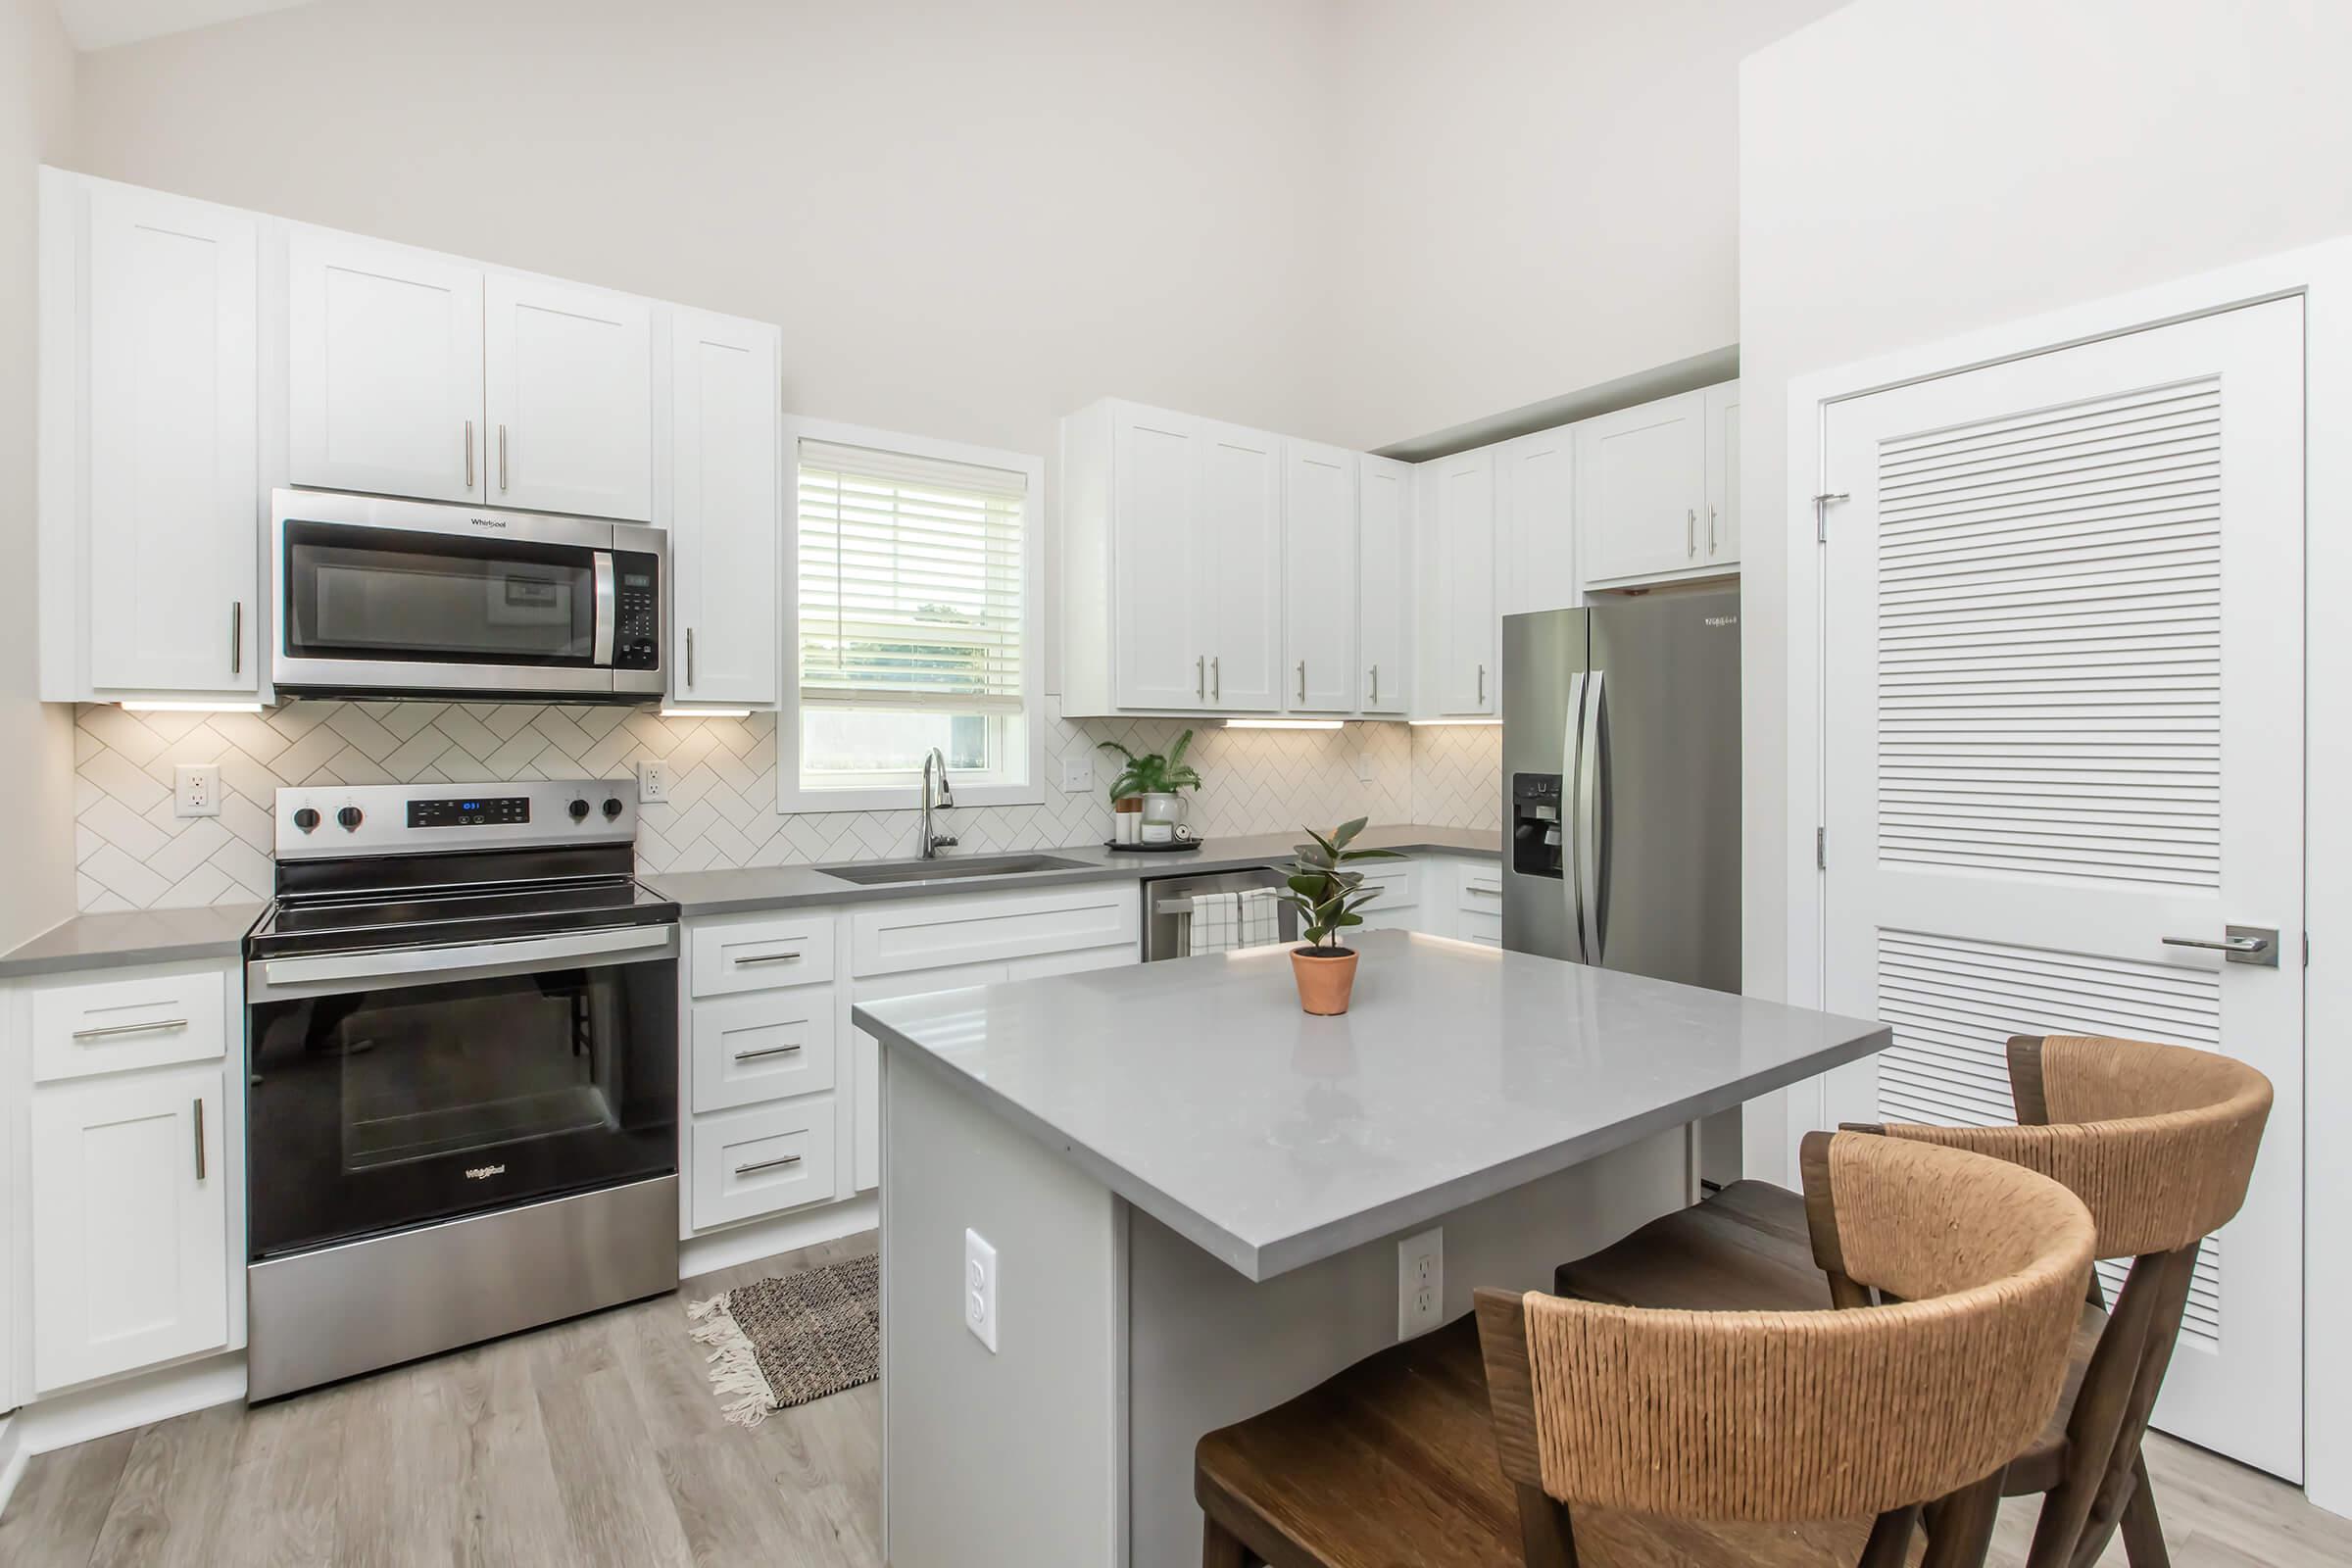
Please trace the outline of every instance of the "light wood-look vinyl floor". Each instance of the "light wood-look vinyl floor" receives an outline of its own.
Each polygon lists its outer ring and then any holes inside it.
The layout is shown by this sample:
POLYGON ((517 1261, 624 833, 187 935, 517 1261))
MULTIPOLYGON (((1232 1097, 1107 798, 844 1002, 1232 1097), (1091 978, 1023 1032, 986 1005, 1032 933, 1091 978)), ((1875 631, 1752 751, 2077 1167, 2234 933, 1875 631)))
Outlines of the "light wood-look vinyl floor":
MULTIPOLYGON (((0 1522, 0 1564, 21 1568, 113 1565, 484 1565, 879 1568, 879 1386, 869 1386, 772 1416, 756 1430, 726 1425, 709 1386, 703 1351, 689 1340, 681 1302, 802 1264, 831 1262, 873 1250, 870 1233, 688 1282, 680 1293, 252 1409, 228 1404, 33 1458, 0 1522)), ((2312 1507, 2295 1489, 2192 1447, 2158 1438, 2149 1454, 2177 1568, 2309 1568, 2352 1562, 2352 1523, 2312 1507)), ((1992 1561, 2019 1565, 2034 1520, 2031 1503, 2009 1504, 1992 1561)), ((2101 1565, 2126 1562, 2119 1544, 2101 1565)))

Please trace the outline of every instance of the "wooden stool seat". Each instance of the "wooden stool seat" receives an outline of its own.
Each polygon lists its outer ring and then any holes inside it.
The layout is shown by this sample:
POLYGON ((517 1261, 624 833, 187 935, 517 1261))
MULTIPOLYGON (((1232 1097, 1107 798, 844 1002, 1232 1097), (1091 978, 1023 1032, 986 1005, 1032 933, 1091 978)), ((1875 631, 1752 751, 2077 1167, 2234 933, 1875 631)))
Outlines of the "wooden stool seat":
MULTIPOLYGON (((1290 1553, 1267 1552, 1274 1568, 1523 1568, 1519 1504, 1496 1460, 1486 1376, 1474 1315, 1380 1352, 1284 1404, 1202 1438, 1196 1453, 1196 1495, 1206 1515, 1261 1548, 1279 1541, 1290 1553)), ((1691 1563, 1754 1564, 1761 1568, 1853 1568, 1872 1521, 1801 1525, 1715 1525, 1592 1508, 1578 1511, 1576 1541, 1581 1568, 1688 1568, 1691 1563)))

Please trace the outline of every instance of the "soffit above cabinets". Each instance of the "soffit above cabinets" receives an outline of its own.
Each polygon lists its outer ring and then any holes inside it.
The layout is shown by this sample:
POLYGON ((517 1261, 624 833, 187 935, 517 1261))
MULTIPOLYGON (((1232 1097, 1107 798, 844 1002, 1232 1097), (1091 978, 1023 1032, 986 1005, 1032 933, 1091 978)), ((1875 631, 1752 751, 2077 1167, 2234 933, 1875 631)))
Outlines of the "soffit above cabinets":
POLYGON ((306 4, 308 0, 54 0, 72 45, 85 53, 306 4))

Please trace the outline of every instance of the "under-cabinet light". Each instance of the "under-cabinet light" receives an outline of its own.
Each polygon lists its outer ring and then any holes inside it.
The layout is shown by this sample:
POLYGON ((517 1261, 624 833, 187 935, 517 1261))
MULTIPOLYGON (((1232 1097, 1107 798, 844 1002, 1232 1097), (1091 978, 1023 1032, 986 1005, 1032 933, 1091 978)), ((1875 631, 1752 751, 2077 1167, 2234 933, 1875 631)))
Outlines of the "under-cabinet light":
POLYGON ((1338 719, 1273 718, 1227 718, 1223 722, 1226 729, 1303 730, 1338 730, 1344 728, 1344 721, 1338 719))
POLYGON ((1502 721, 1498 718, 1461 717, 1412 719, 1407 722, 1414 727, 1499 726, 1502 721))
POLYGON ((747 718, 752 714, 749 708, 665 708, 659 710, 660 716, 667 718, 747 718))
POLYGON ((215 712, 259 713, 264 710, 264 705, 258 702, 240 703, 219 703, 172 701, 123 701, 119 705, 123 710, 135 712, 215 712))

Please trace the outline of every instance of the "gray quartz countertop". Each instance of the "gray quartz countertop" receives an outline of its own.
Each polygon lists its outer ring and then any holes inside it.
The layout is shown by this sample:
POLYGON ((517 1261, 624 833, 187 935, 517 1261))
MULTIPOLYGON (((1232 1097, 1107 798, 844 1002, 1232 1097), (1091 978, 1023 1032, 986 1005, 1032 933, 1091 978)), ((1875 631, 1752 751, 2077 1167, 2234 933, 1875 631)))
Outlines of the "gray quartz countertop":
POLYGON ((0 956, 0 979, 77 970, 132 966, 207 958, 233 957, 240 953, 243 938, 263 911, 260 903, 78 915, 0 956))
POLYGON ((1320 1019, 1298 1009, 1286 948, 1261 949, 857 1004, 853 1016, 903 1063, 941 1073, 987 1107, 1253 1281, 1276 1276, 1884 1049, 1890 1039, 1886 1025, 1401 931, 1364 934, 1350 1013, 1320 1019))
MULTIPOLYGON (((1287 832, 1211 840, 1199 851, 1171 854, 1114 852, 1098 845, 1042 849, 1034 853, 1078 862, 1072 867, 1017 874, 967 878, 952 877, 871 886, 849 882, 813 865, 702 871, 653 876, 644 880, 660 894, 678 903, 687 917, 788 907, 938 896, 943 893, 1046 887, 1113 878, 1139 879, 1143 877, 1235 869, 1287 859, 1304 834, 1287 832)), ((1371 827, 1355 841, 1355 847, 1499 858, 1500 832, 1416 825, 1371 827)), ((956 854, 942 857, 942 869, 952 873, 956 854)))

